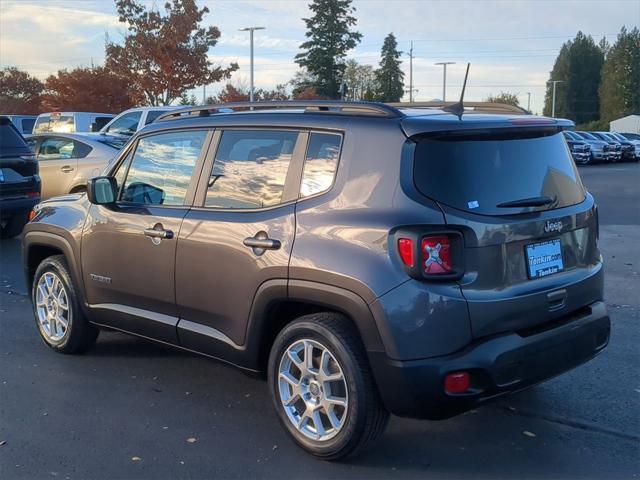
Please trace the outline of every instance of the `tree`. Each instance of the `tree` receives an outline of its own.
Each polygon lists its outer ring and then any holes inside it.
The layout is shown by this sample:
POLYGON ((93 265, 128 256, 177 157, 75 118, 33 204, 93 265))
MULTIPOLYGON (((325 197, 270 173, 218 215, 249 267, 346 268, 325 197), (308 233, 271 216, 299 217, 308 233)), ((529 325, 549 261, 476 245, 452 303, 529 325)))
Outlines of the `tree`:
POLYGON ((105 67, 98 66, 89 68, 79 67, 70 71, 60 70, 57 74, 48 77, 45 84, 45 91, 42 97, 42 109, 49 111, 57 110, 78 111, 89 111, 109 113, 116 113, 144 103, 144 96, 141 91, 131 88, 127 80, 113 73, 105 67))
MULTIPOLYGON (((245 102, 249 101, 249 89, 246 85, 239 83, 233 84, 227 83, 222 91, 218 95, 208 98, 206 102, 208 104, 216 104, 236 102, 245 102)), ((277 85, 274 90, 270 90, 260 89, 254 92, 254 101, 264 102, 289 99, 285 85, 277 85)))
POLYGON ((346 83, 348 88, 347 99, 354 101, 360 100, 364 100, 368 91, 375 90, 375 75, 373 67, 370 65, 360 65, 354 58, 346 61, 345 65, 344 80, 346 83))
POLYGON ((178 105, 183 106, 190 106, 197 105, 198 101, 195 95, 194 94, 188 95, 187 92, 183 92, 183 93, 179 98, 179 100, 178 105))
MULTIPOLYGON (((556 86, 556 116, 569 118, 581 124, 599 119, 599 102, 598 93, 604 56, 602 49, 596 44, 591 36, 578 32, 575 38, 567 42, 563 45, 554 65, 550 80, 560 80, 564 82, 556 86)), ((550 115, 552 108, 552 85, 549 83, 546 94, 544 111, 545 115, 550 115)))
POLYGON ((519 101, 517 93, 513 93, 501 91, 498 95, 489 95, 485 100, 486 102, 506 104, 508 105, 519 106, 519 101))
POLYGON ((640 30, 636 27, 629 32, 623 26, 615 42, 608 52, 602 71, 602 82, 599 90, 600 98, 600 113, 602 119, 608 121, 634 113, 640 112, 640 30))
MULTIPOLYGON (((363 35, 350 29, 356 24, 356 18, 351 14, 356 10, 351 5, 351 0, 313 0, 309 7, 313 13, 312 17, 303 19, 307 28, 306 37, 309 39, 300 46, 303 52, 296 55, 295 61, 312 76, 316 92, 321 96, 329 98, 339 98, 339 86, 343 77, 345 66, 343 61, 348 51, 356 46, 363 35)), ((308 89, 306 85, 302 90, 308 89)))
POLYGON ((399 102, 404 93, 404 81, 403 83, 404 73, 400 70, 401 61, 400 59, 402 52, 398 51, 396 38, 391 32, 385 39, 382 47, 381 54, 380 68, 375 73, 377 85, 377 96, 379 101, 386 102, 399 102))
POLYGON ((215 66, 208 60, 208 50, 215 46, 220 36, 220 31, 216 26, 204 27, 200 26, 204 16, 210 10, 206 7, 199 10, 194 0, 175 0, 165 3, 165 15, 154 9, 148 10, 136 0, 117 0, 116 5, 120 21, 127 24, 128 32, 122 45, 107 41, 106 50, 106 67, 127 80, 144 93, 150 105, 168 105, 186 91, 201 85, 211 84, 230 77, 231 73, 237 69, 239 65, 232 63, 226 68, 215 66))
POLYGON ((44 87, 42 82, 29 74, 14 67, 9 67, 0 71, 0 101, 1 109, 3 114, 36 114, 40 113, 40 97, 44 87))

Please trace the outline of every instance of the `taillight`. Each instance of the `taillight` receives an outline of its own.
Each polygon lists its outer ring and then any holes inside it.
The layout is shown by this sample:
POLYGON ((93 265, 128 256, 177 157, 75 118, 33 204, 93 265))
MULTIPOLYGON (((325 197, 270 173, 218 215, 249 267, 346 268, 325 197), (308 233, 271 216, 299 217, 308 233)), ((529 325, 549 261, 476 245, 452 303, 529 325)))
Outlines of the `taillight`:
POLYGON ((423 227, 411 227, 401 228, 392 233, 390 244, 396 246, 395 256, 410 276, 419 280, 438 280, 443 281, 459 279, 464 274, 463 255, 464 247, 462 233, 451 230, 427 230, 423 227))
POLYGON ((406 267, 414 267, 414 245, 412 239, 404 238, 400 238, 398 241, 398 250, 400 257, 406 267))
POLYGON ((421 246, 421 254, 422 268, 425 274, 430 275, 449 274, 453 272, 451 249, 451 241, 449 236, 427 236, 422 239, 421 246))

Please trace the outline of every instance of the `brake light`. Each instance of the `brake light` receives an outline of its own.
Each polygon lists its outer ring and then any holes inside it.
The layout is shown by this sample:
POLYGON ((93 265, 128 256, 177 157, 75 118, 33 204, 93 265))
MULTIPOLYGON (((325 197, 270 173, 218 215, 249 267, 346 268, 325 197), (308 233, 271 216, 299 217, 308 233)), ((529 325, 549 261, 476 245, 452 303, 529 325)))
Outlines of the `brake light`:
POLYGON ((30 222, 36 217, 37 213, 33 208, 29 213, 28 216, 28 221, 30 222))
POLYGON ((406 266, 410 267, 414 267, 414 247, 413 240, 406 238, 400 238, 398 241, 398 251, 402 261, 406 266))
POLYGON ((426 274, 430 275, 449 274, 453 272, 453 268, 451 254, 451 240, 449 236, 431 236, 423 237, 421 244, 422 270, 426 274))

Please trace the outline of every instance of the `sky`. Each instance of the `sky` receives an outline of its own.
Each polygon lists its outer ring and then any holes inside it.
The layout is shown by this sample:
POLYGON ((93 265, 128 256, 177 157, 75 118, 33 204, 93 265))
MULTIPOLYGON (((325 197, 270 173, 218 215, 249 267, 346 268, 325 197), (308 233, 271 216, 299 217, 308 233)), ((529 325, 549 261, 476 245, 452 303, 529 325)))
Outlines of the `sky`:
MULTIPOLYGON (((413 68, 414 100, 442 99, 442 67, 433 64, 452 60, 447 72, 447 100, 459 97, 466 61, 471 63, 466 100, 483 100, 489 95, 505 91, 518 94, 521 104, 526 107, 529 91, 532 112, 541 112, 544 99, 545 83, 561 45, 580 30, 593 36, 596 41, 605 36, 612 44, 623 25, 629 29, 640 24, 640 0, 385 0, 354 0, 357 31, 363 34, 362 42, 347 55, 361 63, 377 66, 384 37, 391 32, 396 35, 403 58, 406 89, 409 82, 409 49, 413 40, 413 68)), ((29 72, 42 80, 59 69, 100 64, 104 61, 104 42, 107 35, 113 41, 120 41, 126 33, 125 25, 118 22, 114 0, 0 0, 0 67, 15 66, 29 72)), ((262 26, 267 29, 255 33, 255 88, 272 88, 291 79, 298 68, 293 59, 305 37, 305 25, 302 19, 310 15, 307 0, 198 0, 199 5, 207 5, 211 12, 204 19, 204 25, 217 25, 222 34, 218 44, 209 51, 210 60, 221 65, 238 61, 240 68, 230 81, 246 85, 249 81, 249 34, 238 30, 243 27, 262 26)), ((207 85, 207 96, 221 89, 222 84, 207 85)), ((143 0, 144 5, 162 7, 164 1, 143 0)), ((200 99, 204 91, 200 88, 192 92, 200 99)))

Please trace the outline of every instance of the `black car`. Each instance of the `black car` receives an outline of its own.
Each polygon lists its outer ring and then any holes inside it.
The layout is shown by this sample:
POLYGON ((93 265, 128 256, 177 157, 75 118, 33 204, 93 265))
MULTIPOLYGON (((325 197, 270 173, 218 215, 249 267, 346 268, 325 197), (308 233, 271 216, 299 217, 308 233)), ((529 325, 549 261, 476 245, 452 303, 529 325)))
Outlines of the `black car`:
POLYGON ((569 131, 565 131, 563 134, 571 152, 572 157, 575 162, 580 165, 586 165, 592 162, 592 157, 591 146, 582 138, 573 132, 569 131))
POLYGON ((0 117, 0 237, 9 238, 19 235, 27 221, 28 214, 31 210, 40 200, 41 183, 38 173, 38 164, 35 157, 22 136, 8 117, 0 117))

